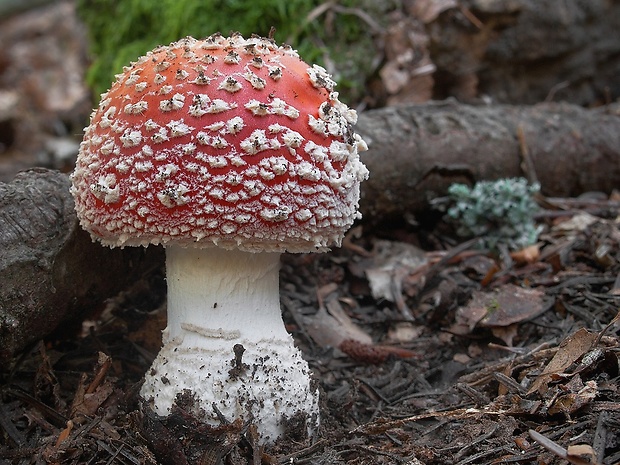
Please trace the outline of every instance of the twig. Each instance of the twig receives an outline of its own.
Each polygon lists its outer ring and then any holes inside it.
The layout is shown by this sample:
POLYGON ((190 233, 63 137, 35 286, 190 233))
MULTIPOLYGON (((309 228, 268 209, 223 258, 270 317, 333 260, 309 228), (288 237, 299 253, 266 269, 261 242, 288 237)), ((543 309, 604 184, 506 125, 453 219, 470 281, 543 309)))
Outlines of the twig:
POLYGON ((495 373, 500 371, 509 364, 516 365, 531 360, 551 359, 557 352, 559 347, 549 347, 552 343, 551 341, 541 344, 532 350, 524 354, 513 357, 509 357, 492 364, 486 365, 481 369, 469 374, 464 375, 459 378, 460 381, 471 385, 479 385, 489 381, 489 380, 495 373))
POLYGON ((457 256, 461 253, 475 246, 479 239, 477 237, 468 240, 446 251, 446 253, 435 263, 428 269, 425 276, 426 282, 430 282, 433 277, 447 264, 457 256))
POLYGON ((485 405, 490 402, 488 398, 482 393, 471 386, 465 383, 456 383, 455 388, 462 392, 470 398, 477 405, 485 405))
POLYGON ((353 445, 354 449, 372 454, 388 457, 400 463, 407 461, 409 457, 403 457, 391 452, 386 451, 367 446, 357 445, 353 445))
POLYGON ((7 388, 5 393, 28 404, 44 415, 44 417, 48 418, 55 426, 63 428, 65 427, 68 420, 65 416, 35 398, 27 393, 17 388, 7 388))
POLYGON ((595 348, 600 342, 605 333, 607 332, 609 328, 619 321, 620 321, 620 310, 619 310, 615 317, 600 331, 596 339, 592 344, 592 348, 595 348))
POLYGON ((544 101, 546 102, 550 102, 554 100, 555 95, 558 91, 563 89, 569 86, 571 82, 567 81, 563 81, 554 85, 550 90, 544 101))
MULTIPOLYGON (((474 446, 492 437, 493 437, 499 426, 497 423, 493 424, 491 430, 479 436, 472 441, 468 443, 457 452, 454 457, 455 460, 460 459, 474 446)), ((477 454, 463 460, 468 462, 478 455, 477 454)), ((484 451, 485 455, 493 451, 484 451)), ((462 461, 458 463, 463 463, 462 461)))
POLYGON ((607 428, 606 421, 608 417, 609 413, 607 411, 599 412, 596 428, 594 434, 593 445, 593 449, 600 461, 603 461, 605 453, 605 449, 607 436, 607 428))
POLYGON ((461 12, 477 29, 482 30, 484 26, 484 25, 480 19, 475 16, 467 6, 460 4, 459 8, 461 12))
MULTIPOLYGON (((130 453, 124 448, 125 444, 121 443, 120 447, 115 450, 112 447, 102 440, 97 439, 97 445, 111 455, 111 460, 116 460, 120 461, 119 455, 128 460, 134 464, 139 465, 143 462, 137 457, 130 453)), ((109 463, 114 463, 110 461, 109 463)))
POLYGON ((515 392, 524 396, 528 391, 522 387, 518 382, 508 376, 507 376, 500 372, 495 372, 497 373, 492 374, 496 381, 497 381, 505 387, 511 392, 515 392))
POLYGON ((356 226, 348 231, 345 235, 342 241, 342 247, 352 251, 363 257, 368 258, 373 257, 374 253, 365 249, 357 244, 353 243, 352 238, 357 238, 361 237, 362 231, 362 226, 356 226))
POLYGON ((438 412, 431 412, 407 417, 401 419, 382 421, 384 420, 378 420, 374 422, 363 424, 350 431, 351 434, 362 433, 375 435, 384 433, 389 430, 404 426, 408 423, 434 418, 444 418, 461 419, 479 415, 486 415, 497 416, 508 415, 512 412, 509 410, 488 410, 473 408, 458 408, 453 410, 438 412))
POLYGON ((356 16, 366 23, 375 34, 381 35, 385 32, 383 27, 373 19, 370 15, 360 8, 344 7, 338 4, 334 1, 328 1, 316 7, 308 13, 303 23, 303 28, 309 23, 315 20, 328 11, 331 10, 337 13, 343 14, 347 14, 356 16))
POLYGON ((530 429, 528 432, 530 437, 550 452, 563 459, 568 461, 573 464, 578 465, 595 465, 593 462, 574 455, 570 455, 567 450, 555 442, 534 430, 530 429))
POLYGON ((519 124, 517 128, 517 135, 519 143, 521 158, 522 156, 522 168, 525 173, 529 183, 532 184, 539 184, 538 176, 537 176, 534 164, 527 143, 524 132, 523 125, 519 124))
POLYGON ((328 444, 328 440, 322 439, 312 445, 303 449, 279 458, 277 462, 283 465, 292 463, 298 459, 302 457, 310 455, 324 448, 328 444))
POLYGON ((0 401, 0 425, 8 437, 20 448, 21 448, 25 445, 27 441, 23 434, 18 430, 10 419, 9 420, 10 416, 4 403, 0 401))
POLYGON ((111 465, 118 456, 122 453, 124 446, 124 444, 121 444, 120 446, 114 453, 107 462, 107 465, 111 465))
POLYGON ((332 9, 338 13, 345 14, 353 15, 358 17, 366 23, 372 29, 373 33, 380 35, 384 33, 384 28, 379 25, 370 15, 363 10, 359 8, 344 7, 336 4, 332 4, 332 9))
POLYGON ((97 388, 105 378, 106 375, 109 369, 112 365, 112 360, 109 356, 102 352, 99 352, 97 371, 94 378, 86 389, 85 394, 91 394, 95 392, 97 388))
POLYGON ((480 463, 480 459, 487 456, 500 452, 513 452, 506 446, 500 446, 495 448, 483 451, 477 454, 471 456, 466 459, 460 461, 455 465, 465 465, 471 463, 480 463))

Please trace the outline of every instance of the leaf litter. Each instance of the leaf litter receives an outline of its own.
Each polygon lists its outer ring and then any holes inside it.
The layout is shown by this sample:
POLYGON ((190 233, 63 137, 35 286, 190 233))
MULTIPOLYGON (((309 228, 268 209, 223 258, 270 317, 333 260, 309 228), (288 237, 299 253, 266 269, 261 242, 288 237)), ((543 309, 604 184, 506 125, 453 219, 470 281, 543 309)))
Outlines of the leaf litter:
POLYGON ((236 423, 222 417, 220 426, 205 425, 191 414, 191 397, 179 398, 172 416, 158 418, 142 406, 137 395, 143 373, 148 369, 165 321, 165 301, 152 303, 142 312, 139 297, 150 289, 159 296, 165 283, 159 270, 113 300, 78 338, 49 340, 23 355, 3 377, 0 427, 3 432, 0 454, 2 464, 155 463, 271 464, 276 463, 426 464, 565 463, 617 464, 620 460, 620 353, 618 299, 620 268, 617 226, 611 217, 578 222, 569 214, 563 219, 553 218, 532 259, 507 263, 467 244, 426 252, 409 243, 374 237, 371 232, 348 238, 348 246, 324 255, 287 255, 282 259, 281 290, 284 320, 310 363, 322 395, 322 426, 318 436, 309 442, 292 422, 283 441, 265 448, 258 448, 254 425, 236 423), (605 244, 605 260, 596 255, 605 244))

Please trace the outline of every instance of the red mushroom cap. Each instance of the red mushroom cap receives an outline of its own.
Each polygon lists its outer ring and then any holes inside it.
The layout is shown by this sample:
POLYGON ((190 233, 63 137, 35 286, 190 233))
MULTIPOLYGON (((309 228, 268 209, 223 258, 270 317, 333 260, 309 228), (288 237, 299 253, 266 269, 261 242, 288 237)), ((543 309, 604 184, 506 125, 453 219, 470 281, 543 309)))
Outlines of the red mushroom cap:
POLYGON ((358 215, 359 183, 369 175, 357 154, 367 146, 351 129, 357 118, 356 113, 338 100, 331 77, 320 66, 309 67, 290 47, 278 47, 272 40, 256 37, 245 39, 239 35, 226 38, 218 34, 201 41, 188 37, 168 46, 159 47, 124 69, 93 113, 78 154, 72 189, 81 225, 104 244, 114 246, 174 243, 183 246, 236 248, 249 251, 317 251, 338 243, 358 215))

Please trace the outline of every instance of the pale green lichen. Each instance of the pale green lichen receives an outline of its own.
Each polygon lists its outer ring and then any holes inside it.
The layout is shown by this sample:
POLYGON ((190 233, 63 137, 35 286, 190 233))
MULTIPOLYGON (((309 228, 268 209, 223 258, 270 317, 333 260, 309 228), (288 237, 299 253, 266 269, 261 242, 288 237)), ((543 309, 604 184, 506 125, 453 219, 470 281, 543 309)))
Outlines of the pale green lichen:
POLYGON ((542 228, 535 223, 534 214, 540 209, 534 198, 535 194, 539 192, 540 186, 536 184, 530 185, 524 178, 511 178, 494 181, 481 181, 470 187, 464 184, 452 184, 449 189, 449 196, 450 206, 447 211, 447 218, 456 225, 458 235, 464 237, 479 237, 481 246, 494 250, 505 246, 512 251, 534 244, 537 240, 542 228))

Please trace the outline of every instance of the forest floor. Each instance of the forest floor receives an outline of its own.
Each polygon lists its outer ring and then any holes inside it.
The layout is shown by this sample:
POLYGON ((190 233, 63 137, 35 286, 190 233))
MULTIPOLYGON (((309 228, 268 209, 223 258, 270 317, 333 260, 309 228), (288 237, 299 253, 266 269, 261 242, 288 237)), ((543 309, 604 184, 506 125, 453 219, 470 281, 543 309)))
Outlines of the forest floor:
POLYGON ((311 367, 321 393, 321 430, 311 441, 304 440, 292 426, 284 440, 262 449, 255 446, 251 426, 234 423, 210 430, 180 408, 168 419, 158 419, 141 408, 137 392, 143 377, 159 347, 161 330, 165 324, 165 280, 160 269, 111 300, 78 331, 66 331, 26 352, 3 379, 4 410, 0 415, 4 438, 0 453, 0 463, 243 464, 247 463, 370 464, 587 464, 616 464, 620 462, 620 421, 618 300, 620 293, 620 240, 612 200, 555 200, 565 209, 547 216, 538 248, 503 260, 473 248, 471 243, 456 244, 441 232, 442 223, 427 231, 404 226, 378 231, 353 230, 342 248, 326 254, 284 255, 281 273, 281 297, 284 319, 311 367), (435 245, 423 252, 418 244, 435 245))
MULTIPOLYGON (((53 464, 407 464, 411 465, 566 464, 620 465, 620 234, 617 217, 619 198, 594 195, 576 199, 547 199, 537 219, 544 229, 535 248, 499 257, 476 248, 474 242, 459 242, 439 217, 412 223, 356 226, 347 236, 342 248, 323 254, 282 256, 281 299, 284 320, 312 370, 321 395, 321 428, 315 437, 307 441, 292 424, 283 440, 262 449, 255 444, 252 425, 233 423, 210 429, 180 407, 167 419, 156 418, 140 405, 138 393, 145 372, 159 349, 166 311, 165 270, 157 269, 91 313, 88 320, 66 328, 27 350, 0 374, 0 465, 53 464)), ((52 82, 83 75, 86 59, 77 53, 65 72, 53 60, 55 50, 46 45, 52 33, 57 35, 70 25, 70 15, 41 34, 15 32, 13 37, 30 39, 37 48, 20 55, 50 66, 47 71, 29 72, 26 79, 9 78, 24 88, 21 96, 36 98, 55 111, 34 111, 22 118, 27 124, 21 133, 7 123, 0 126, 3 145, 34 142, 43 128, 50 131, 62 122, 68 128, 48 151, 66 154, 51 161, 43 150, 4 151, 0 160, 0 179, 9 180, 15 171, 38 163, 68 171, 78 143, 72 137, 91 107, 88 93, 79 85, 59 87, 76 92, 66 95, 46 91, 52 82)), ((21 108, 5 88, 3 106, 18 115, 21 108)), ((8 69, 8 52, 4 51, 0 63, 8 69)))

